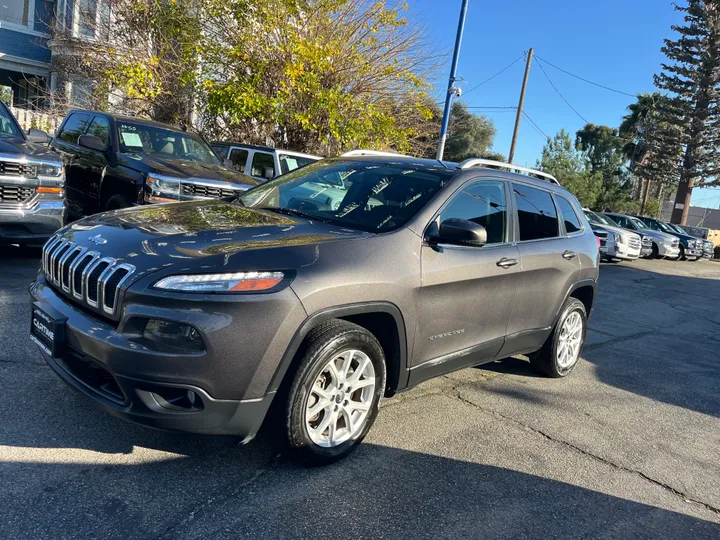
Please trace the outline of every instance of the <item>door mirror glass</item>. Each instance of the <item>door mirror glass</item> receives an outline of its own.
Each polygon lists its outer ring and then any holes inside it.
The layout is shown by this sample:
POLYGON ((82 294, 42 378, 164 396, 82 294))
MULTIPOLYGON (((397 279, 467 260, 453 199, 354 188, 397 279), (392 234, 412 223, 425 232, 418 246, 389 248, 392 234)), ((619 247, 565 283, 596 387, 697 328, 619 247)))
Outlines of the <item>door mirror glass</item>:
POLYGON ((38 129, 33 128, 29 130, 27 136, 27 140, 32 143, 45 144, 49 141, 49 137, 46 132, 38 129))
POLYGON ((438 242, 443 243, 473 247, 481 247, 487 243, 487 230, 481 225, 467 220, 456 218, 450 218, 441 222, 439 229, 438 242))
POLYGON ((98 137, 90 135, 84 135, 79 137, 78 142, 79 145, 88 148, 99 151, 104 151, 106 146, 104 142, 98 137))

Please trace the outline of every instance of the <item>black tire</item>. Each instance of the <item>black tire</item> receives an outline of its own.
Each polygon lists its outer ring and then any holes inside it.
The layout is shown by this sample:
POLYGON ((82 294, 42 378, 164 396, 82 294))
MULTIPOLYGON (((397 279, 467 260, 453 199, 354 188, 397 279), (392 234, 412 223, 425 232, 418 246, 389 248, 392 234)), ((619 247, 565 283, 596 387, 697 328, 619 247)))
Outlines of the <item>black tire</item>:
POLYGON ((529 357, 533 367, 541 373, 553 378, 561 378, 569 375, 577 363, 582 352, 582 348, 584 344, 587 330, 587 314, 584 304, 578 299, 571 297, 566 302, 562 310, 555 327, 540 351, 529 357), (582 329, 580 345, 575 359, 569 366, 561 366, 558 360, 558 356, 561 330, 565 322, 575 312, 579 313, 582 324, 582 329))
POLYGON ((130 207, 131 203, 122 195, 114 195, 109 198, 105 206, 106 211, 116 210, 130 207))
POLYGON ((660 257, 659 253, 659 249, 657 245, 653 242, 652 247, 652 251, 650 257, 652 259, 659 259, 660 257))
MULTIPOLYGON (((344 458, 357 448, 371 428, 377 416, 381 397, 384 392, 386 381, 386 369, 383 349, 375 336, 362 327, 346 321, 334 319, 321 324, 311 330, 298 354, 302 356, 288 394, 285 418, 287 439, 290 447, 305 464, 318 466, 328 464, 344 458), (313 441, 308 430, 305 419, 306 408, 314 386, 333 357, 350 350, 356 350, 366 354, 372 363, 375 375, 375 386, 368 412, 362 424, 351 438, 335 446, 323 447, 313 441)), ((316 414, 327 415, 327 409, 316 414)))
POLYGON ((684 246, 680 245, 680 254, 676 260, 679 261, 687 261, 688 259, 686 255, 685 256, 685 251, 684 246))

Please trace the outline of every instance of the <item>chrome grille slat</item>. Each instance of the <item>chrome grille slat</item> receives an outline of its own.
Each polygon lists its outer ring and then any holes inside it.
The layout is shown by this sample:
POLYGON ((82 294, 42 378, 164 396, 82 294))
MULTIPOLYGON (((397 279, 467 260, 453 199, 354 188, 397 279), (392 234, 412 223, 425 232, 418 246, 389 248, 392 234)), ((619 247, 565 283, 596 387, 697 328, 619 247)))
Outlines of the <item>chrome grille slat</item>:
POLYGON ((112 257, 102 257, 100 253, 79 245, 59 235, 50 238, 43 247, 41 267, 48 283, 74 299, 104 314, 112 316, 117 313, 121 289, 128 281, 136 269, 132 264, 120 263, 112 257), (91 280, 95 283, 92 290, 88 288, 91 280))

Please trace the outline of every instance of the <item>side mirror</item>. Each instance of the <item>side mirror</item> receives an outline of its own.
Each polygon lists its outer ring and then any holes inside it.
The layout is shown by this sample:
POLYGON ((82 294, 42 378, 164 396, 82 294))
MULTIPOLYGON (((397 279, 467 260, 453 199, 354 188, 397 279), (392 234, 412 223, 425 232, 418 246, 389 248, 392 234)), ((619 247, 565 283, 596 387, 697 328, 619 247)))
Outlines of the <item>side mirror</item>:
POLYGON ((49 142, 49 137, 46 132, 35 128, 31 128, 27 135, 27 140, 32 143, 45 144, 49 142))
POLYGON ((471 221, 455 218, 450 218, 440 223, 438 241, 443 243, 473 247, 481 247, 487 243, 487 231, 483 226, 471 221))
POLYGON ((275 171, 273 167, 263 167, 261 176, 266 179, 270 179, 274 178, 275 174, 275 171))
POLYGON ((88 135, 83 135, 78 138, 78 144, 84 147, 99 151, 105 151, 106 145, 99 137, 88 135))

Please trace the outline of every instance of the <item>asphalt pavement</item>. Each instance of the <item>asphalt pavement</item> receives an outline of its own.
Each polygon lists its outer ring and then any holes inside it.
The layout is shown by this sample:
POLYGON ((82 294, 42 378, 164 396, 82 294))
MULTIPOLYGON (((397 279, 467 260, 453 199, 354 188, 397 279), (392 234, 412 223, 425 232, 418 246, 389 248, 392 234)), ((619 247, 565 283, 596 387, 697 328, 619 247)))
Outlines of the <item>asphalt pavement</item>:
POLYGON ((0 247, 0 539, 123 538, 331 538, 626 538, 719 539, 720 529, 720 264, 705 262, 640 261, 602 266, 598 306, 592 317, 584 356, 569 379, 553 380, 537 376, 523 357, 511 359, 439 378, 384 403, 377 423, 363 446, 347 460, 323 469, 306 469, 295 464, 267 432, 245 447, 233 440, 165 433, 128 424, 107 414, 56 378, 27 337, 29 318, 27 288, 38 265, 39 251, 0 247))

